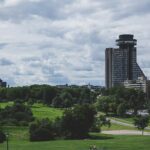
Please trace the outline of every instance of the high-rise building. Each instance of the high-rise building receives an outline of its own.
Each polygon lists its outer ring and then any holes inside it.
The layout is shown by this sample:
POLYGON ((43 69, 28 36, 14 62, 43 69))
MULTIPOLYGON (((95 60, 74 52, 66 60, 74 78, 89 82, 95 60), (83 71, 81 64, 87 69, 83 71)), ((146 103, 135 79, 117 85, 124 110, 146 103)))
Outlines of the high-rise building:
POLYGON ((124 81, 129 80, 137 80, 139 76, 140 77, 143 77, 145 80, 146 78, 144 74, 141 69, 137 63, 137 58, 136 47, 137 41, 138 40, 134 39, 134 36, 129 34, 124 34, 119 36, 119 39, 116 40, 116 44, 120 47, 118 48, 106 48, 105 55, 105 67, 106 71, 105 72, 106 88, 110 88, 124 83, 124 81))

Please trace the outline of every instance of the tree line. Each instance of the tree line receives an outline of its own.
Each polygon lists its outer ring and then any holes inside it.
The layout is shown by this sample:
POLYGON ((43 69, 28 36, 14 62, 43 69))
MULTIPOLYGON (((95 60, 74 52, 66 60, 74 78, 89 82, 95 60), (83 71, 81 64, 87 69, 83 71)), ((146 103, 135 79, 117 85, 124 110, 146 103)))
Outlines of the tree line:
POLYGON ((147 99, 146 95, 143 91, 134 89, 133 88, 127 89, 129 88, 119 87, 115 87, 110 89, 104 90, 103 89, 102 95, 98 96, 95 104, 97 108, 97 109, 106 113, 106 115, 112 114, 116 116, 120 116, 122 117, 126 116, 128 111, 130 111, 134 114, 132 115, 137 115, 139 110, 141 110, 145 109, 150 110, 150 100, 148 99, 147 99))
POLYGON ((18 100, 18 99, 31 104, 33 103, 40 102, 48 105, 51 106, 59 108, 64 108, 71 107, 75 104, 93 103, 95 101, 98 94, 97 92, 94 92, 89 89, 85 87, 66 88, 58 88, 57 86, 43 85, 34 85, 30 86, 18 87, 4 88, 0 88, 0 101, 13 101, 18 100))

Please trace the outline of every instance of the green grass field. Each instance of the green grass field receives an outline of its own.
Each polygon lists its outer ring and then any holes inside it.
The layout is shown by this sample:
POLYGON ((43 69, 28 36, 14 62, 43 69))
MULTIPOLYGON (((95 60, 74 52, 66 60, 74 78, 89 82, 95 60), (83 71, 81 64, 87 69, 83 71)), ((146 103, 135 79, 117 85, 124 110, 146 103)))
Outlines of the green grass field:
MULTIPOLYGON (((37 119, 48 118, 52 120, 56 118, 57 117, 61 117, 63 112, 63 110, 61 109, 59 109, 48 107, 42 104, 37 103, 35 104, 31 107, 34 117, 39 118, 37 119)), ((4 107, 9 106, 13 105, 13 102, 2 102, 4 103, 0 103, 0 108, 6 108, 4 107)))
MULTIPOLYGON (((60 140, 44 142, 30 142, 26 140, 12 140, 9 142, 9 146, 10 150, 89 150, 89 146, 91 145, 95 145, 102 150, 142 150, 149 150, 150 148, 150 137, 148 136, 114 136, 98 135, 94 137, 96 138, 94 139, 76 140, 60 140)), ((5 150, 6 148, 6 143, 2 143, 4 144, 0 144, 0 150, 5 150)))
POLYGON ((39 119, 44 118, 48 118, 52 120, 56 118, 57 117, 61 117, 63 112, 63 110, 54 108, 48 107, 42 104, 34 104, 32 107, 32 111, 34 116, 39 119))
MULTIPOLYGON (((92 145, 96 145, 99 149, 100 150, 136 150, 149 150, 150 148, 150 136, 131 136, 123 135, 125 136, 117 135, 103 135, 99 133, 97 134, 92 134, 92 138, 91 139, 77 140, 59 140, 44 142, 29 142, 28 127, 18 127, 8 126, 3 128, 5 132, 9 132, 9 150, 89 150, 89 146, 92 145)), ((32 109, 34 116, 40 119, 43 118, 47 118, 45 117, 52 119, 52 120, 59 116, 61 116, 63 112, 63 110, 48 107, 41 104, 33 104, 32 109)), ((106 127, 103 127, 102 130, 131 130, 135 129, 136 128, 122 126, 116 124, 112 124, 110 128, 106 127)), ((8 103, 0 103, 0 107, 3 108, 7 106, 7 105, 11 105, 14 104, 10 102, 8 103)), ((0 150, 5 150, 6 148, 6 142, 2 144, 0 144, 0 150)))
POLYGON ((113 123, 112 122, 110 127, 104 126, 100 129, 103 130, 137 130, 137 128, 133 127, 126 126, 120 125, 113 123))
POLYGON ((6 108, 4 107, 9 106, 13 105, 13 102, 0 102, 0 108, 6 108))

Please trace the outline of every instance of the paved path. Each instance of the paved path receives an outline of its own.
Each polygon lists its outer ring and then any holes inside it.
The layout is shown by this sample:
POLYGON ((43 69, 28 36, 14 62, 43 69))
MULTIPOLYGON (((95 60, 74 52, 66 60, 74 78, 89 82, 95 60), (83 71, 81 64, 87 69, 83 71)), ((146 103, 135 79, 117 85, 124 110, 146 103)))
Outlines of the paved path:
MULTIPOLYGON (((131 130, 113 130, 111 131, 102 131, 103 134, 107 134, 118 135, 142 135, 142 132, 141 131, 131 130)), ((150 137, 150 132, 144 132, 144 135, 149 135, 150 137)))
POLYGON ((112 124, 113 123, 121 125, 130 127, 134 127, 134 125, 129 123, 122 122, 117 120, 112 119, 114 118, 109 118, 112 124))
MULTIPOLYGON (((132 124, 123 122, 116 120, 112 119, 114 118, 109 118, 111 122, 112 123, 113 123, 125 126, 132 127, 136 127, 132 124)), ((150 127, 146 127, 148 128, 144 128, 150 130, 150 127)))

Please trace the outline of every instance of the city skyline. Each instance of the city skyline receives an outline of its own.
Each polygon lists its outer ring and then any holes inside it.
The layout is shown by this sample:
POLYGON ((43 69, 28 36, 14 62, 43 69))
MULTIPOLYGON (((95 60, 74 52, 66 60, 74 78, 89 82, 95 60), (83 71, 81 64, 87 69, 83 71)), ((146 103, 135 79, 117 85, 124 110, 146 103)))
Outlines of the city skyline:
POLYGON ((150 62, 149 58, 150 42, 149 44, 150 35, 149 33, 150 29, 149 25, 150 21, 150 12, 149 8, 150 2, 149 0, 138 1, 120 0, 109 1, 101 0, 77 0, 73 1, 67 0, 58 1, 54 0, 0 0, 0 65, 1 69, 0 74, 0 78, 12 86, 39 84, 49 84, 53 85, 60 84, 86 84, 90 83, 96 85, 105 85, 105 51, 106 47, 114 47, 115 45, 114 40, 121 34, 134 34, 134 35, 138 41, 137 61, 148 78, 150 77, 150 62))

